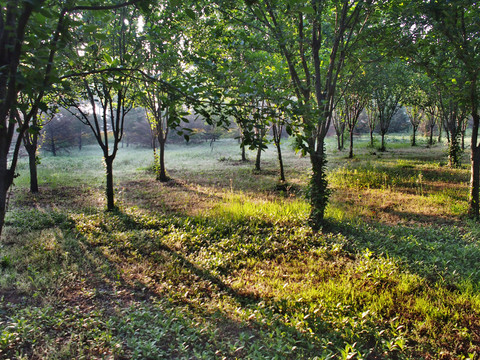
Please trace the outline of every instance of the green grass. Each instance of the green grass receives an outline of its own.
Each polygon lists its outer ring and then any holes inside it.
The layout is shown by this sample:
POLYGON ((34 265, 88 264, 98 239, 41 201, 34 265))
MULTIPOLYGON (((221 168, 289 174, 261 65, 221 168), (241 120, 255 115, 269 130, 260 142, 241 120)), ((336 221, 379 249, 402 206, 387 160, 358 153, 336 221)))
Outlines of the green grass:
POLYGON ((446 157, 442 146, 412 148, 392 136, 384 154, 366 147, 367 139, 360 139, 354 160, 346 160, 346 152, 336 152, 334 138, 329 144, 329 182, 333 192, 322 232, 313 232, 307 225, 309 206, 303 197, 309 162, 284 146, 288 185, 279 189, 275 151, 266 150, 261 173, 253 171, 253 162, 240 163, 238 145, 230 139, 210 144, 171 145, 167 151, 167 170, 175 180, 163 185, 153 180, 151 150, 122 148, 114 164, 118 211, 104 213, 102 155, 93 147, 61 157, 43 157, 40 169, 41 194, 27 194, 28 178, 22 162, 6 221, 7 225, 0 251, 0 358, 43 359, 99 358, 134 359, 443 359, 480 358, 480 226, 466 218, 468 168, 450 169, 443 165, 446 157))

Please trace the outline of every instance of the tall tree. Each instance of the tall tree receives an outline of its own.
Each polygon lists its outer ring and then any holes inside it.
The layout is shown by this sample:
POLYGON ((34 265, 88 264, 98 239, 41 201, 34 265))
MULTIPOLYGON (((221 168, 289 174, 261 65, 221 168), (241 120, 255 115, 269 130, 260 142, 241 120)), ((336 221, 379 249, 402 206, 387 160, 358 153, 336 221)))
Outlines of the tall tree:
POLYGON ((310 184, 311 220, 313 228, 318 228, 322 225, 329 194, 326 176, 326 167, 325 138, 330 125, 337 82, 349 54, 368 17, 372 1, 322 1, 318 0, 306 1, 282 1, 261 0, 247 2, 247 16, 245 21, 253 30, 261 32, 270 45, 274 42, 276 50, 284 59, 287 64, 291 83, 297 102, 298 123, 297 132, 303 151, 309 155, 312 167, 312 175, 310 184))
MULTIPOLYGON (((109 19, 108 24, 99 29, 93 38, 84 33, 80 40, 79 47, 84 53, 83 60, 85 65, 90 64, 95 64, 95 68, 90 69, 72 86, 79 96, 64 99, 67 108, 81 121, 90 128, 102 151, 106 170, 106 188, 107 210, 115 210, 113 178, 113 163, 117 154, 124 130, 125 118, 134 105, 132 91, 134 87, 131 69, 135 68, 139 60, 135 55, 140 51, 140 43, 135 41, 137 29, 136 17, 124 7, 104 15, 109 19), (89 40, 87 45, 83 45, 85 40, 89 40)), ((92 21, 95 26, 95 18, 86 17, 85 21, 92 21)))

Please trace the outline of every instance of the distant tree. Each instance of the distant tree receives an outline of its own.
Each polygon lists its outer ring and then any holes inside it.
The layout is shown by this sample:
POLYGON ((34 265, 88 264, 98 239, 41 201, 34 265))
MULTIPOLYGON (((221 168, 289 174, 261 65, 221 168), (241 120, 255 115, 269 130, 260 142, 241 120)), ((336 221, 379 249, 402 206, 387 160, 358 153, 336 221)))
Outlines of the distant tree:
POLYGON ((433 137, 434 129, 437 123, 439 117, 438 112, 438 108, 435 104, 429 103, 425 108, 425 126, 427 131, 428 137, 429 135, 428 145, 431 146, 433 145, 433 137))
POLYGON ((49 119, 44 124, 41 131, 41 138, 42 142, 41 147, 43 152, 48 152, 55 156, 60 152, 68 152, 71 147, 75 146, 77 136, 75 130, 78 120, 67 111, 64 109, 60 109, 59 111, 51 115, 49 119))
MULTIPOLYGON (((42 128, 54 115, 56 110, 54 108, 53 110, 46 112, 39 110, 31 117, 29 128, 23 135, 23 141, 26 152, 27 151, 29 163, 30 185, 30 193, 37 193, 39 190, 38 183, 37 166, 40 161, 38 154, 40 132, 42 128)), ((20 106, 17 115, 19 118, 16 122, 21 123, 28 117, 34 103, 34 99, 24 94, 20 94, 23 106, 20 106)))
POLYGON ((440 115, 443 119, 444 128, 447 134, 449 145, 448 153, 449 165, 452 167, 456 167, 460 165, 461 143, 460 144, 461 134, 464 124, 467 120, 467 108, 451 97, 444 96, 440 94, 439 99, 439 107, 440 115))
POLYGON ((423 120, 425 116, 423 108, 418 104, 412 104, 414 105, 409 105, 405 107, 406 112, 408 115, 409 120, 412 127, 412 133, 411 146, 416 146, 416 133, 418 128, 423 120))
POLYGON ((378 120, 378 130, 381 136, 381 144, 380 151, 386 151, 385 140, 385 136, 389 129, 392 119, 401 107, 400 103, 404 95, 406 85, 405 72, 405 68, 400 61, 377 63, 370 71, 376 71, 376 83, 374 87, 372 95, 376 109, 376 113, 378 120))
POLYGON ((428 103, 428 98, 426 93, 429 89, 426 88, 432 86, 431 82, 429 82, 427 77, 417 73, 416 74, 408 72, 404 76, 410 76, 411 80, 408 88, 405 92, 404 100, 405 110, 408 116, 409 121, 412 128, 411 146, 416 146, 416 134, 419 127, 425 118, 425 108, 428 103))
POLYGON ((372 98, 368 100, 366 104, 365 109, 367 116, 367 123, 369 131, 370 137, 370 147, 373 148, 374 146, 374 137, 373 135, 378 123, 378 117, 379 119, 377 103, 375 98, 372 98))
POLYGON ((344 149, 344 134, 346 125, 345 116, 345 112, 339 107, 337 107, 332 113, 332 123, 333 123, 337 139, 337 148, 339 151, 344 149))

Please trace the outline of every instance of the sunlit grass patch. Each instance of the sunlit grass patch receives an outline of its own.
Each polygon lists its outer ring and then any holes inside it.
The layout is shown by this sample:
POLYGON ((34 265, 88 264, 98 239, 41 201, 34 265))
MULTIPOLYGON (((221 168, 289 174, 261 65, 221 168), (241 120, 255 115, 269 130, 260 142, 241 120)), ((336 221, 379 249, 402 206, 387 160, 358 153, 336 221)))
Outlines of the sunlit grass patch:
POLYGON ((217 204, 209 213, 210 216, 222 218, 228 221, 233 221, 237 222, 242 221, 263 221, 272 224, 283 224, 287 223, 291 224, 300 225, 305 222, 308 216, 310 206, 304 199, 265 199, 259 198, 255 199, 246 195, 237 195, 233 194, 226 194, 224 201, 217 204))

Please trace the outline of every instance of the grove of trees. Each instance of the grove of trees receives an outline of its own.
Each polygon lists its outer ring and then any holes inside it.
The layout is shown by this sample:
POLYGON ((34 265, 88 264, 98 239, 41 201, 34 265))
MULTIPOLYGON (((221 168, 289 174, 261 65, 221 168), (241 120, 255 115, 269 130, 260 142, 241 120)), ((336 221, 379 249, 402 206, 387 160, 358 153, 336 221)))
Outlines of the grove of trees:
MULTIPOLYGON (((200 116, 210 125, 220 127, 236 122, 241 131, 241 145, 258 149, 257 162, 258 169, 267 131, 272 128, 282 170, 280 178, 285 181, 280 145, 283 130, 296 139, 297 149, 309 157, 312 169, 309 191, 311 226, 315 229, 322 227, 329 196, 325 139, 333 121, 338 130, 339 148, 343 148, 343 131, 349 134, 349 157, 353 157, 353 135, 362 112, 367 113, 373 143, 373 130, 378 129, 382 139, 381 150, 386 150, 385 140, 392 118, 404 106, 413 128, 412 145, 416 145, 416 132, 422 121, 433 143, 433 127, 444 128, 448 137, 450 166, 458 166, 461 143, 468 121, 472 123, 471 142, 470 215, 478 220, 480 208, 479 76, 480 62, 480 4, 464 0, 446 2, 413 0, 401 1, 366 0, 210 0, 192 1, 160 0, 101 1, 39 0, 1 0, 0 5, 0 236, 4 224, 8 192, 14 180, 21 146, 25 146, 34 165, 39 133, 50 137, 50 151, 55 152, 54 125, 69 114, 85 125, 71 130, 78 135, 78 147, 82 145, 82 136, 88 128, 102 150, 106 169, 107 210, 115 209, 113 167, 131 112, 144 108, 146 117, 144 139, 157 138, 159 145, 158 181, 168 180, 164 162, 166 141, 170 130, 189 140, 188 114, 200 116)), ((32 183, 31 191, 38 191, 38 185, 32 183)))

